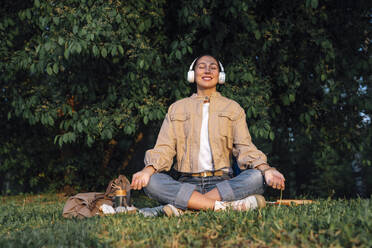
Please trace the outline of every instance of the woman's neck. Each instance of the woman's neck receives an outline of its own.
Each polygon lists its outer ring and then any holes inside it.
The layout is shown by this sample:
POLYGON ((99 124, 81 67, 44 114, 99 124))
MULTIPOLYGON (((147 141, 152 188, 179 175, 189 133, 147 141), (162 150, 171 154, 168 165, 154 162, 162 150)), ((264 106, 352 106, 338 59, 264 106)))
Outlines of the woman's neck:
POLYGON ((213 93, 217 92, 216 88, 206 89, 199 89, 198 87, 197 91, 197 95, 200 96, 206 96, 210 97, 213 93))

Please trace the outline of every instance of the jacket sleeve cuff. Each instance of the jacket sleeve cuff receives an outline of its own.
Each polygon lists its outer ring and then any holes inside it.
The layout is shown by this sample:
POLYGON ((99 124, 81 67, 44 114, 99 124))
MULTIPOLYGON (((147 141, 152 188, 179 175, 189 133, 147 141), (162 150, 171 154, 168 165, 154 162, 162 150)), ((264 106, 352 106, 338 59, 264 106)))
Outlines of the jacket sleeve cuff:
POLYGON ((267 162, 263 160, 257 160, 253 162, 248 166, 248 168, 253 169, 263 164, 265 164, 269 166, 267 162))
POLYGON ((166 171, 167 169, 166 167, 158 165, 160 164, 155 162, 156 161, 146 160, 145 158, 145 167, 147 167, 151 165, 155 170, 157 172, 166 171))
POLYGON ((145 160, 144 162, 145 164, 145 168, 149 166, 152 166, 156 171, 157 173, 159 171, 159 167, 155 165, 157 164, 156 163, 149 161, 145 160))

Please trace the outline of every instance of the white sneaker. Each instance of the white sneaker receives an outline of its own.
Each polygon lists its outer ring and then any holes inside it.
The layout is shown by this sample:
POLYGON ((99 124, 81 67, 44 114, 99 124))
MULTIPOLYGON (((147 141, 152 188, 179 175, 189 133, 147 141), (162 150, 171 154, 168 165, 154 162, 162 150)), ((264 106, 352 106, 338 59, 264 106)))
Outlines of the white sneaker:
POLYGON ((130 206, 126 207, 118 207, 114 209, 116 213, 135 213, 137 212, 137 208, 133 206, 130 206))
POLYGON ((103 214, 114 214, 116 213, 114 208, 111 206, 106 204, 102 204, 99 209, 103 214))
POLYGON ((171 216, 179 216, 183 215, 185 211, 181 209, 177 208, 174 206, 170 204, 168 204, 163 207, 163 212, 164 212, 166 216, 170 217, 171 216))
POLYGON ((229 202, 223 201, 216 201, 215 204, 214 210, 217 211, 229 209, 229 208, 233 210, 240 211, 244 211, 258 208, 262 208, 266 206, 266 202, 264 197, 261 195, 252 195, 243 199, 229 202))

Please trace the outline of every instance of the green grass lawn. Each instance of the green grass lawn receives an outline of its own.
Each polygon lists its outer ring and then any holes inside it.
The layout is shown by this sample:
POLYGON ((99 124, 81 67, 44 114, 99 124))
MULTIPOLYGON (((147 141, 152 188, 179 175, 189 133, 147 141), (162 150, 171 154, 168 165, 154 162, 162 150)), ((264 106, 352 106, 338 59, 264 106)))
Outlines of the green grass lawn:
MULTIPOLYGON (((119 214, 111 216, 99 216, 84 220, 70 219, 64 219, 61 214, 66 198, 61 195, 29 195, 23 196, 0 197, 0 247, 235 247, 239 246, 252 247, 372 247, 372 199, 342 200, 321 200, 314 204, 301 206, 271 206, 259 211, 235 212, 219 212, 205 211, 192 213, 179 217, 162 217, 145 218, 139 215, 119 214)), ((132 198, 136 207, 155 206, 154 202, 139 194, 132 198)))

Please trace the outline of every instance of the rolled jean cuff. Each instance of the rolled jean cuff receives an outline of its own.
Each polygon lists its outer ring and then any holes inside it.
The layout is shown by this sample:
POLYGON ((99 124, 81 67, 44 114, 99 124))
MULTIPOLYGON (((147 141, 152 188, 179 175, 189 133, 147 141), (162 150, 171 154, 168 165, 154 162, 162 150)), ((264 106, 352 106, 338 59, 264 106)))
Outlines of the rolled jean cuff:
POLYGON ((235 196, 233 190, 228 181, 228 180, 221 182, 217 184, 216 185, 216 186, 218 190, 222 200, 225 201, 230 201, 235 200, 235 196))
POLYGON ((186 183, 182 183, 179 191, 176 196, 174 204, 177 208, 186 209, 187 209, 188 202, 191 197, 192 193, 195 191, 196 187, 197 186, 192 184, 186 183))

